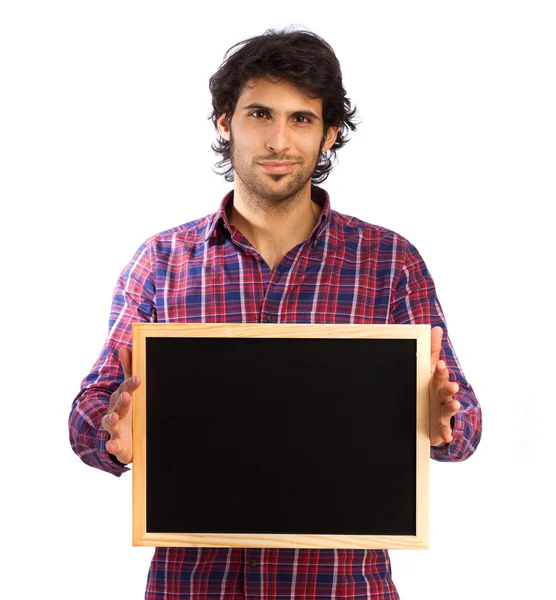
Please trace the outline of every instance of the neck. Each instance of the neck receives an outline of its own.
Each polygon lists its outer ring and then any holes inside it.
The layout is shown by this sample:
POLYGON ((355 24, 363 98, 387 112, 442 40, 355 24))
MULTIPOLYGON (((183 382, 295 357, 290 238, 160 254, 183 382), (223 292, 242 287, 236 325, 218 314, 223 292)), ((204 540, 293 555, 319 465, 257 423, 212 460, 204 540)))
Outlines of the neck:
POLYGON ((255 197, 240 185, 235 185, 233 203, 229 216, 230 223, 240 230, 256 249, 264 256, 264 250, 270 246, 283 254, 293 247, 305 240, 311 233, 320 215, 321 207, 311 200, 311 186, 310 182, 295 195, 275 202, 255 197))

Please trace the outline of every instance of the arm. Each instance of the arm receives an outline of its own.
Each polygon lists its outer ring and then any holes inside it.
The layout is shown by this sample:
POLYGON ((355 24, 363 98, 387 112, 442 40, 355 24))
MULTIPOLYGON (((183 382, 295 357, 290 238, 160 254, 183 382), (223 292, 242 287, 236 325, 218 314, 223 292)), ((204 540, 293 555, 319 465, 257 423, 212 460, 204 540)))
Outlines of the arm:
MULTIPOLYGON (((113 415, 114 410, 124 417, 128 410, 131 398, 130 394, 137 387, 138 382, 123 383, 129 381, 130 373, 125 373, 120 358, 120 349, 131 347, 131 323, 136 322, 152 322, 156 320, 154 276, 148 247, 144 244, 137 251, 129 264, 121 273, 114 292, 111 309, 108 335, 100 355, 89 374, 81 383, 81 390, 73 402, 69 418, 70 443, 74 451, 86 464, 106 471, 118 476, 128 470, 124 463, 108 452, 107 446, 127 462, 127 456, 121 454, 117 439, 118 435, 117 417, 113 415), (103 417, 107 416, 110 408, 112 414, 103 421, 103 417), (111 428, 111 433, 105 427, 111 428)), ((130 369, 128 353, 124 351, 124 361, 126 370, 130 369)), ((131 413, 126 417, 131 420, 131 413)))
POLYGON ((440 326, 443 332, 440 346, 436 349, 433 344, 431 387, 431 429, 439 426, 432 421, 436 418, 438 408, 433 388, 443 382, 449 391, 456 391, 452 395, 443 399, 450 407, 456 409, 452 419, 453 429, 442 431, 442 437, 451 441, 438 440, 438 445, 431 446, 431 457, 439 461, 455 461, 464 460, 473 454, 480 440, 482 425, 481 409, 472 388, 466 379, 451 343, 442 309, 437 297, 433 280, 424 262, 415 247, 408 243, 404 264, 395 285, 391 318, 392 322, 400 324, 429 324, 433 327, 440 326), (442 372, 443 362, 448 369, 442 372))

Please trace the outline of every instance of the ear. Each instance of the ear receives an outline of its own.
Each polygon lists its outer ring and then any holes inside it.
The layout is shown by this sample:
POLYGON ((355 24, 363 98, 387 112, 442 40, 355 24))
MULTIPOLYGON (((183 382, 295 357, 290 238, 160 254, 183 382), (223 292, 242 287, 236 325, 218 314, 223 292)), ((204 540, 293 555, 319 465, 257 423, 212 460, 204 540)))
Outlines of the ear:
POLYGON ((217 120, 217 127, 220 134, 223 139, 230 142, 230 130, 228 118, 228 114, 222 114, 217 120))
POLYGON ((329 126, 325 137, 325 141, 323 145, 322 152, 326 152, 332 147, 336 140, 339 131, 339 127, 335 126, 329 126))

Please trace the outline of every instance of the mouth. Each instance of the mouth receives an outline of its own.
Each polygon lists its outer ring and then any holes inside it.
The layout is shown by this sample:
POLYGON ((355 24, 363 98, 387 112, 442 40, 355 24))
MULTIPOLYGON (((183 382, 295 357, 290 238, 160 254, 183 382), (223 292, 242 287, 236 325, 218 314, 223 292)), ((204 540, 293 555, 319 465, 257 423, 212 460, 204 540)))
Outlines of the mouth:
POLYGON ((284 173, 292 170, 297 163, 291 162, 268 162, 266 163, 259 163, 263 168, 266 171, 270 173, 284 173))

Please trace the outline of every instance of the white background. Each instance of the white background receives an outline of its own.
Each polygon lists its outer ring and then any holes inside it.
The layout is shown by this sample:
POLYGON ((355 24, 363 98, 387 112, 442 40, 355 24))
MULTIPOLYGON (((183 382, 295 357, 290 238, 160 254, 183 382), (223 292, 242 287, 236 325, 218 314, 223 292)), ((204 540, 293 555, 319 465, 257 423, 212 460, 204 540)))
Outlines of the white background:
POLYGON ((315 2, 206 2, 191 10, 183 2, 19 0, 0 4, 0 130, 2 282, 2 508, 2 596, 11 599, 57 598, 134 600, 142 597, 152 549, 131 546, 131 474, 118 478, 85 466, 70 450, 66 418, 81 381, 97 357, 106 334, 111 294, 118 274, 143 240, 153 233, 213 212, 230 185, 211 171, 215 162, 208 82, 230 45, 271 28, 297 23, 318 33, 333 46, 343 67, 344 84, 363 121, 339 156, 339 164, 325 185, 337 210, 391 228, 413 241, 433 274, 459 359, 484 408, 484 435, 477 453, 463 464, 431 464, 431 550, 392 552, 394 578, 403 600, 554 598, 553 568, 554 546, 554 279, 552 206, 556 198, 556 21, 552 2, 526 1, 315 2))

